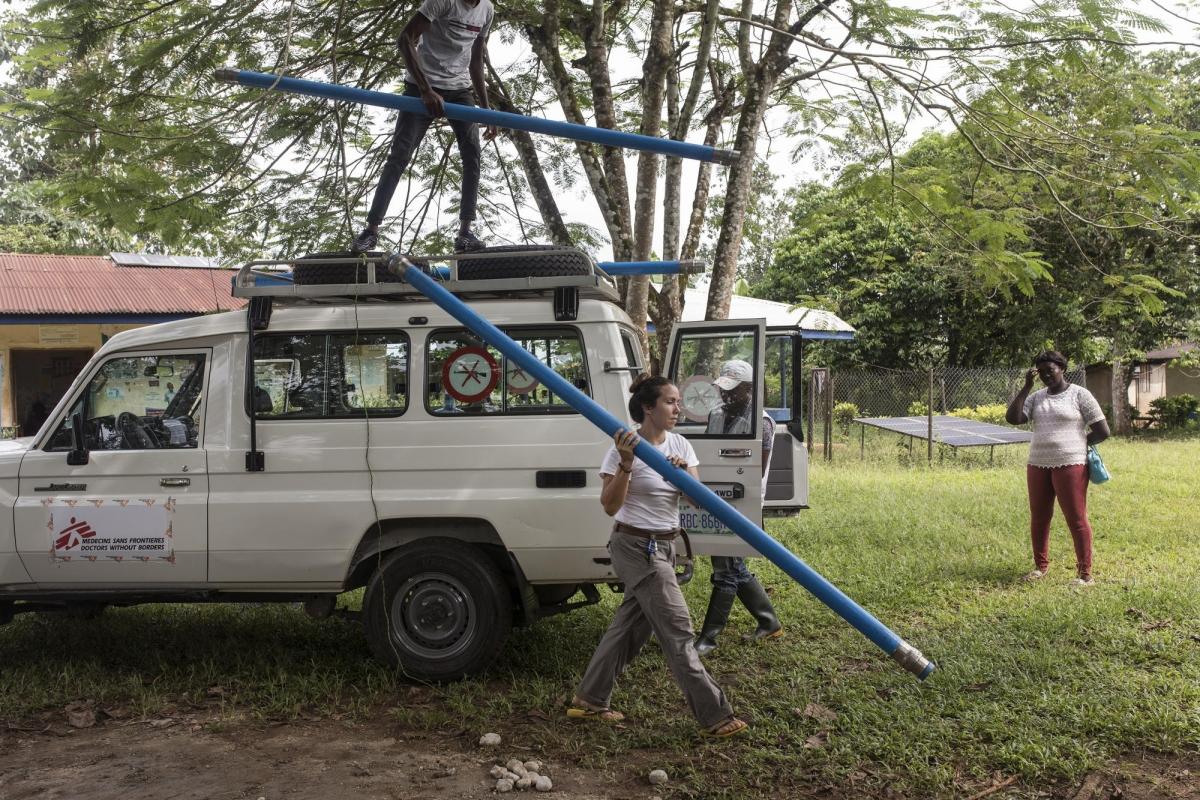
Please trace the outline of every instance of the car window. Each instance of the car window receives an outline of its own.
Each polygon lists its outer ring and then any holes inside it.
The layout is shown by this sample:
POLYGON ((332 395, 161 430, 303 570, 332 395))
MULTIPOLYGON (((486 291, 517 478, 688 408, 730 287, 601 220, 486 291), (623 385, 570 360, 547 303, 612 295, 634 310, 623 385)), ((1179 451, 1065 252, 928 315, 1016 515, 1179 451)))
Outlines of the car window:
POLYGON ((409 341, 403 332, 323 333, 262 335, 255 338, 254 383, 248 403, 259 419, 290 419, 358 417, 365 414, 398 415, 406 409, 408 393, 409 341))
POLYGON ((197 448, 202 410, 205 356, 201 354, 170 354, 114 358, 103 364, 51 439, 48 450, 69 450, 72 446, 70 422, 75 414, 84 414, 85 448, 91 451, 197 448))
POLYGON ((636 341, 634 332, 624 328, 620 329, 622 342, 626 358, 626 366, 639 367, 643 364, 639 356, 640 350, 640 344, 636 341))
POLYGON ((743 330, 725 331, 694 330, 681 333, 677 340, 675 357, 669 377, 680 389, 682 415, 678 424, 678 431, 685 434, 737 438, 753 438, 758 424, 756 404, 757 387, 763 377, 756 374, 755 358, 755 334, 743 330))
MULTIPOLYGON (((442 416, 499 415, 575 413, 566 401, 516 364, 465 330, 435 332, 428 338, 426 350, 426 405, 431 413, 442 416)), ((505 331, 519 344, 581 391, 590 393, 581 339, 577 330, 566 328, 522 328, 505 331)))
POLYGON ((768 336, 765 363, 765 406, 769 415, 777 422, 787 422, 794 418, 794 411, 791 407, 793 390, 793 343, 790 335, 768 336))

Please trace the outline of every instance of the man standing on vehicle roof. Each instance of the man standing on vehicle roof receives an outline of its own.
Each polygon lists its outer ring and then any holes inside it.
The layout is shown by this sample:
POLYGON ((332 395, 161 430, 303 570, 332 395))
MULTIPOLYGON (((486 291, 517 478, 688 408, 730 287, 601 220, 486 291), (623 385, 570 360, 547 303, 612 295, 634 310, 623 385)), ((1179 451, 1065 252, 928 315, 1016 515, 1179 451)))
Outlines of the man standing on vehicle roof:
MULTIPOLYGON (((467 105, 489 108, 484 76, 487 37, 493 22, 494 8, 491 0, 424 0, 416 13, 411 17, 397 41, 407 66, 404 96, 420 97, 429 115, 399 112, 390 148, 367 218, 367 224, 349 246, 353 253, 365 253, 378 247, 378 231, 402 175, 433 119, 444 115, 444 102, 467 105)), ((477 124, 450 119, 450 125, 456 137, 462 161, 462 186, 460 208, 460 228, 454 244, 458 253, 480 251, 485 245, 470 230, 475 219, 480 173, 481 144, 477 124)), ((496 136, 496 128, 488 126, 483 137, 489 141, 496 136)))

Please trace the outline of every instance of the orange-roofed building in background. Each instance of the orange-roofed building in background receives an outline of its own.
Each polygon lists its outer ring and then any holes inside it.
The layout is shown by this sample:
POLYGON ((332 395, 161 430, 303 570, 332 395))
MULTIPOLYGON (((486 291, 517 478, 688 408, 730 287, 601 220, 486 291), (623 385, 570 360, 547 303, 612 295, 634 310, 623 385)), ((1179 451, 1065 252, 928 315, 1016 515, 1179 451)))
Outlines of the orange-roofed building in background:
POLYGON ((230 295, 232 270, 221 269, 205 258, 114 253, 107 256, 51 255, 0 253, 0 428, 8 435, 31 435, 99 346, 117 332, 150 324, 240 308, 245 302, 230 295))

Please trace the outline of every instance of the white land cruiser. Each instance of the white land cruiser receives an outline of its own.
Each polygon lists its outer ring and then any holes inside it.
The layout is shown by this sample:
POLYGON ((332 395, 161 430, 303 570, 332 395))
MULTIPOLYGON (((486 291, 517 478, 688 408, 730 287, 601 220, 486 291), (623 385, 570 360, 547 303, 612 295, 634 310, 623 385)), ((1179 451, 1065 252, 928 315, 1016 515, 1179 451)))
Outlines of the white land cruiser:
MULTIPOLYGON (((233 293, 251 298, 246 310, 161 324, 117 334, 97 352, 36 436, 0 444, 0 624, 23 612, 65 609, 83 612, 147 602, 302 601, 315 617, 332 614, 338 594, 364 587, 361 618, 375 655, 422 679, 452 679, 480 671, 495 658, 512 627, 599 601, 597 585, 616 582, 605 547, 612 524, 599 503, 598 467, 609 440, 588 421, 409 287, 386 274, 379 262, 293 261, 290 279, 279 278, 280 262, 254 262, 238 272, 233 293)), ((635 330, 618 304, 614 281, 580 251, 555 250, 464 257, 443 273, 449 289, 617 416, 625 419, 630 377, 645 367, 635 330)), ((762 319, 679 324, 672 341, 666 373, 682 386, 687 420, 679 427, 700 454, 702 478, 760 523, 760 429, 741 437, 706 434, 706 420, 719 400, 710 383, 723 360, 740 357, 759 371, 757 404, 779 419, 766 506, 779 514, 807 506, 807 453, 800 440, 800 360, 804 330, 766 327, 762 319)), ((682 510, 695 553, 748 553, 749 549, 701 510, 682 510)))

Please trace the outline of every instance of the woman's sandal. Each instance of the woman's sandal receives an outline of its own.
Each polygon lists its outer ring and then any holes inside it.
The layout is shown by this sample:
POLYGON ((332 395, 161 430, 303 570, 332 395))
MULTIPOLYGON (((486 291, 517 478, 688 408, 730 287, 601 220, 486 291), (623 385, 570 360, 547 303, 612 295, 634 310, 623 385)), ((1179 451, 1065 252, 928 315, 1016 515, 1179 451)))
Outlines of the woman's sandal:
POLYGON ((566 711, 566 716, 571 719, 597 719, 603 722, 611 724, 619 723, 625 721, 625 715, 608 707, 594 707, 575 701, 566 711))
POLYGON ((748 730, 749 726, 745 721, 733 716, 732 716, 711 727, 707 728, 701 730, 701 735, 706 737, 717 738, 726 738, 738 735, 748 730))

